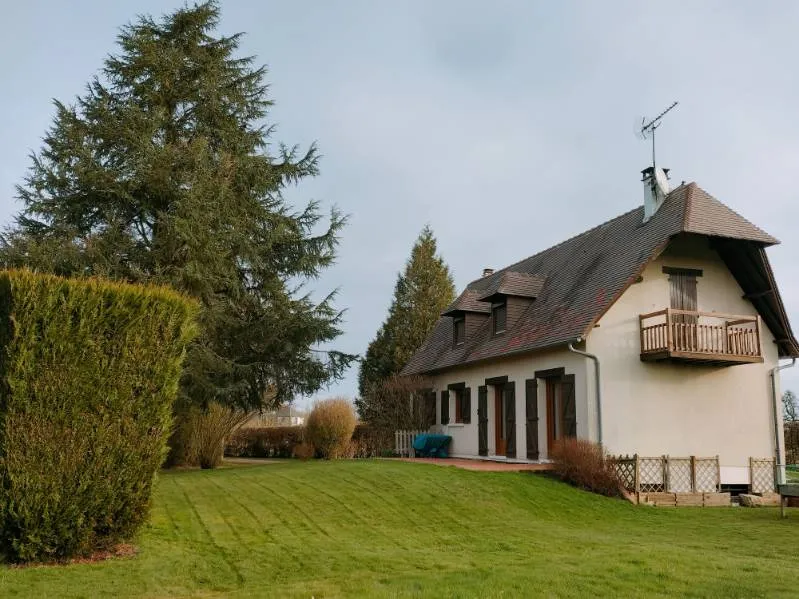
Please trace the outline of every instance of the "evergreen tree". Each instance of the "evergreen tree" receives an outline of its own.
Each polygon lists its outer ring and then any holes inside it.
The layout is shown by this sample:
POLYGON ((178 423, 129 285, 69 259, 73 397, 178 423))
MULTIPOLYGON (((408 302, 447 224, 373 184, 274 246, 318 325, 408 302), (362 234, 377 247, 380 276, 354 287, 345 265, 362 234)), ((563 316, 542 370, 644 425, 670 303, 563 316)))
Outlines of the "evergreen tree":
POLYGON ((362 402, 372 386, 400 372, 404 366, 430 333, 438 320, 441 312, 454 300, 455 292, 453 280, 447 265, 437 253, 437 243, 430 227, 425 227, 413 247, 410 258, 396 282, 393 300, 387 317, 368 348, 359 372, 359 390, 362 402))
POLYGON ((295 213, 282 196, 284 189, 318 173, 318 154, 314 145, 304 152, 269 142, 274 127, 265 121, 272 102, 267 95, 264 67, 255 67, 253 58, 236 56, 241 35, 214 36, 220 13, 216 1, 181 9, 158 20, 145 16, 120 30, 118 53, 106 59, 103 69, 73 106, 55 102, 56 117, 23 185, 17 189, 25 208, 3 238, 0 258, 8 266, 25 266, 69 276, 103 276, 130 281, 168 284, 199 299, 203 305, 201 338, 191 347, 181 387, 183 398, 202 403, 213 401, 246 408, 284 402, 296 393, 311 393, 342 374, 354 357, 337 352, 315 353, 312 346, 337 338, 342 314, 334 308, 332 294, 317 304, 302 291, 303 284, 333 262, 343 219, 334 209, 326 226, 318 205, 312 202, 295 213))

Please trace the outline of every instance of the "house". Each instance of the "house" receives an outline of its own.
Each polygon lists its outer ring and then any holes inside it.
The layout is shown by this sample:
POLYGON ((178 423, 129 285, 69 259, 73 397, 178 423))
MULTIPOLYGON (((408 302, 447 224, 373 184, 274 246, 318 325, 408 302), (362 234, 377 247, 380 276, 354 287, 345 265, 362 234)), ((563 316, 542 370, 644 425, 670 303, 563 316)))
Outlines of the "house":
POLYGON ((280 407, 279 409, 266 412, 254 412, 246 422, 241 426, 244 428, 258 428, 288 426, 302 426, 305 422, 305 413, 288 404, 280 407))
POLYGON ((442 314, 430 336, 405 367, 403 373, 429 376, 434 386, 427 399, 435 404, 435 429, 451 435, 454 456, 545 461, 555 440, 574 436, 599 442, 612 454, 719 456, 721 484, 748 484, 748 459, 785 456, 781 415, 778 405, 778 359, 799 357, 799 345, 792 332, 765 249, 778 241, 691 182, 669 191, 664 169, 644 169, 644 205, 499 271, 484 270, 442 314))

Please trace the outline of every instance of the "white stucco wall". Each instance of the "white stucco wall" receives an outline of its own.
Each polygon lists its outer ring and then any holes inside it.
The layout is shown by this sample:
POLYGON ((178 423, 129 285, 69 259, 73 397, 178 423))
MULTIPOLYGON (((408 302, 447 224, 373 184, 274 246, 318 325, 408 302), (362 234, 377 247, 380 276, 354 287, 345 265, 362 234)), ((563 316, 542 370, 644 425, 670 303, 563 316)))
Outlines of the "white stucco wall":
MULTIPOLYGON (((761 340, 764 363, 717 367, 640 361, 639 315, 666 308, 669 304, 669 277, 661 271, 664 266, 702 269, 703 275, 697 278, 698 310, 741 315, 758 315, 751 302, 742 298, 743 292, 721 259, 704 238, 692 237, 677 240, 644 270, 642 281, 632 285, 601 319, 588 337, 585 348, 600 358, 602 367, 603 421, 604 444, 611 453, 647 455, 700 456, 720 455, 722 483, 748 483, 748 457, 770 457, 774 455, 771 385, 769 371, 777 364, 778 354, 773 335, 763 324, 761 340)), ((590 370, 587 391, 593 398, 593 374, 590 370)))
MULTIPOLYGON (((586 358, 563 349, 554 351, 510 358, 454 369, 433 377, 437 398, 436 421, 438 430, 453 437, 450 454, 457 457, 472 457, 478 455, 478 387, 485 384, 487 378, 507 376, 509 382, 515 382, 516 443, 517 459, 526 459, 526 422, 525 381, 534 377, 536 371, 563 367, 566 373, 575 375, 575 388, 577 433, 581 438, 595 433, 595 412, 586 405, 586 358), (442 426, 440 422, 441 410, 441 390, 446 390, 448 385, 462 382, 471 389, 471 422, 467 424, 454 424, 455 411, 454 402, 454 393, 450 392, 450 424, 442 426)), ((540 459, 547 459, 546 411, 545 384, 539 380, 538 390, 539 436, 540 459)), ((495 423, 493 390, 489 387, 488 404, 488 442, 489 456, 496 455, 494 428, 495 423)))

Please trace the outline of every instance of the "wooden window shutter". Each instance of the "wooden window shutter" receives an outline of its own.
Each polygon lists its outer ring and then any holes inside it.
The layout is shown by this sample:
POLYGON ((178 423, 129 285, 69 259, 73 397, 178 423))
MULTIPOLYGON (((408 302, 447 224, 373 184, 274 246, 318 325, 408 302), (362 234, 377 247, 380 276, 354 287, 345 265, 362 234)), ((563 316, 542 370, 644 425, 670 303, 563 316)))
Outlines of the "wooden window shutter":
POLYGON ((461 414, 463 423, 468 424, 471 422, 471 389, 467 387, 462 392, 462 402, 461 414))
POLYGON ((538 408, 538 388, 536 379, 527 379, 525 383, 526 424, 526 449, 527 459, 534 460, 539 460, 538 426, 539 425, 538 408))
MULTIPOLYGON (((670 308, 677 310, 696 311, 698 302, 697 299, 697 280, 694 274, 673 273, 669 275, 670 289, 670 308)), ((695 323, 697 317, 690 315, 675 314, 674 317, 674 322, 683 323, 695 323)))
POLYGON ((576 437, 576 408, 575 385, 575 378, 573 374, 569 374, 562 377, 562 410, 563 432, 563 437, 576 437))
POLYGON ((445 425, 449 423, 449 392, 446 390, 442 390, 440 395, 441 399, 440 413, 441 417, 441 424, 445 425))
POLYGON ((515 427, 516 423, 515 412, 515 382, 509 382, 504 385, 504 395, 506 422, 506 456, 516 458, 516 434, 515 427))
POLYGON ((479 455, 484 456, 488 456, 488 391, 487 386, 483 385, 478 387, 478 451, 479 455))

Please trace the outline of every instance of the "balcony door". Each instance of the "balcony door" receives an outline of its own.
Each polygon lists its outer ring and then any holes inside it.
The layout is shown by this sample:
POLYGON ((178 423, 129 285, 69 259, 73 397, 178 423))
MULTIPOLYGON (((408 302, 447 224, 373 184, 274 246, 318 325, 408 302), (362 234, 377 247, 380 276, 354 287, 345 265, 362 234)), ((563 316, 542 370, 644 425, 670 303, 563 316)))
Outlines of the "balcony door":
MULTIPOLYGON (((697 300, 697 275, 701 276, 701 272, 694 269, 664 268, 663 270, 669 275, 670 291, 670 309, 696 312, 698 303, 697 300)), ((696 324, 696 315, 675 314, 673 320, 674 323, 696 324)))

